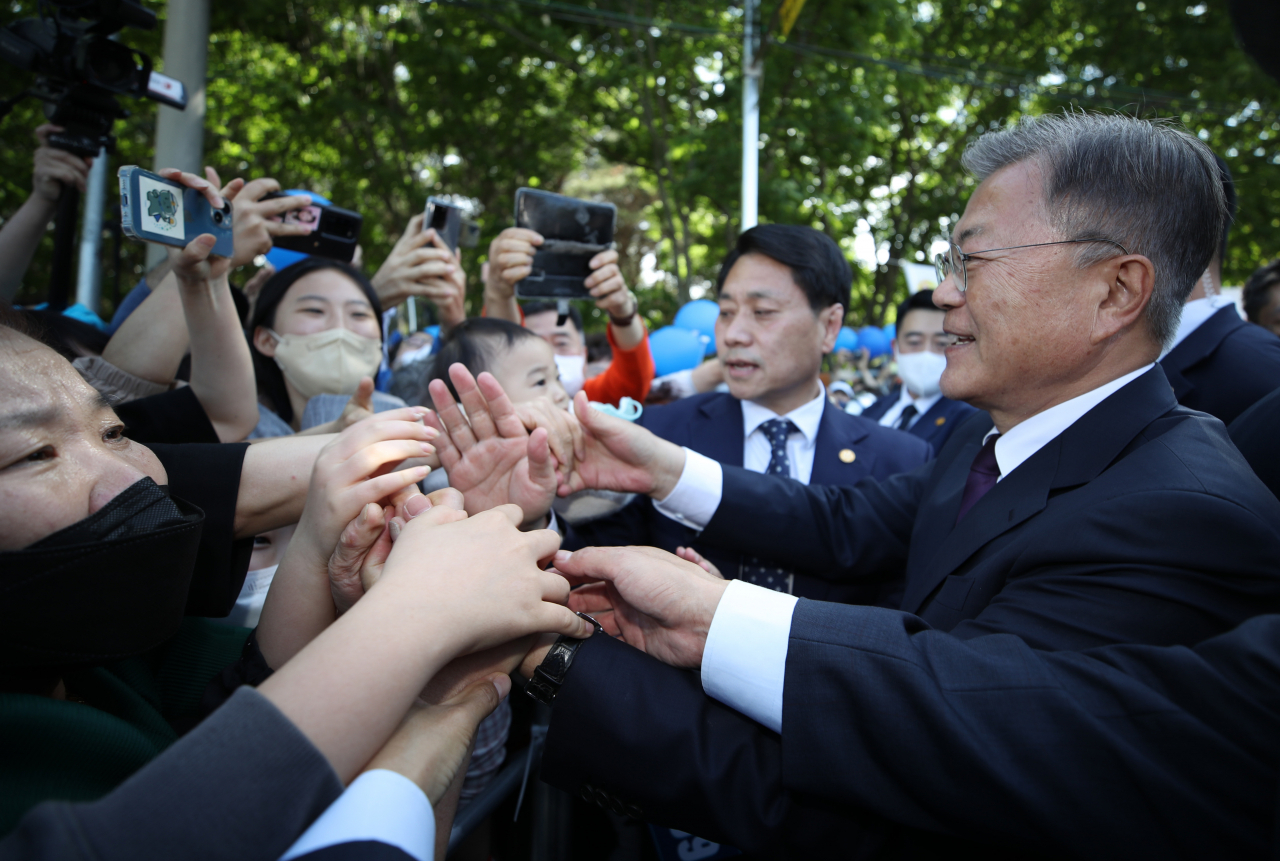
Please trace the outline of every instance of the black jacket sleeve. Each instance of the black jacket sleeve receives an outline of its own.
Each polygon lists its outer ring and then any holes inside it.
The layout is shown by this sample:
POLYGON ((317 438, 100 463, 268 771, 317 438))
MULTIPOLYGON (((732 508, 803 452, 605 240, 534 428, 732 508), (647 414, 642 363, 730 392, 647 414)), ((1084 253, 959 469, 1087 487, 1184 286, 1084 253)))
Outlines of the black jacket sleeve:
POLYGON ((845 607, 800 600, 793 616, 785 679, 782 744, 783 787, 872 811, 907 825, 985 840, 1011 841, 1080 858, 1258 858, 1272 851, 1276 824, 1276 789, 1280 773, 1280 616, 1260 617, 1196 647, 1108 646, 1078 653, 1036 651, 1011 634, 965 640, 933 630, 914 616, 880 609, 845 607))
POLYGON ((220 443, 217 433, 190 386, 122 403, 114 410, 126 426, 125 436, 143 444, 162 443, 220 443))
POLYGON ((235 539, 235 514, 243 462, 248 443, 227 444, 149 445, 166 469, 171 493, 202 508, 206 517, 186 609, 187 615, 223 617, 230 612, 243 585, 253 547, 253 538, 235 539))
POLYGON ((203 723, 105 797, 92 803, 45 802, 29 812, 0 846, 0 861, 155 859, 235 859, 275 861, 342 792, 342 784, 321 752, 271 703, 255 691, 245 688, 203 723))

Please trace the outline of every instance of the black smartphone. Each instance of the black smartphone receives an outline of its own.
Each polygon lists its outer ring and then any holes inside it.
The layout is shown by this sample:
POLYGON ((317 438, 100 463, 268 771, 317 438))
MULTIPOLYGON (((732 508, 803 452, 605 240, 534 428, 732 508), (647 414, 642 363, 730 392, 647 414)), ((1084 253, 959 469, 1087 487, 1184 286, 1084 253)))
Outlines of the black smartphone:
POLYGON ((515 200, 515 226, 533 230, 544 236, 544 243, 535 251, 531 274, 516 284, 518 298, 590 299, 590 295, 583 282, 590 274, 589 261, 597 254, 612 247, 616 223, 616 208, 613 204, 592 202, 532 188, 519 188, 515 200))
MULTIPOLYGON (((313 201, 311 205, 273 216, 272 220, 284 223, 308 225, 311 233, 300 235, 275 237, 272 242, 275 247, 347 262, 353 259, 364 219, 359 213, 331 205, 321 204, 313 201)), ((292 196, 280 192, 266 194, 263 199, 269 199, 292 196)))
POLYGON ((118 172, 121 200, 121 229, 124 234, 140 240, 182 247, 197 236, 207 233, 213 235, 216 241, 212 254, 230 258, 234 253, 232 208, 229 202, 220 210, 215 210, 201 192, 135 166, 122 166, 118 172))
POLYGON ((429 197, 425 208, 424 229, 434 229, 451 251, 457 251, 464 221, 462 209, 447 201, 436 197, 429 197))

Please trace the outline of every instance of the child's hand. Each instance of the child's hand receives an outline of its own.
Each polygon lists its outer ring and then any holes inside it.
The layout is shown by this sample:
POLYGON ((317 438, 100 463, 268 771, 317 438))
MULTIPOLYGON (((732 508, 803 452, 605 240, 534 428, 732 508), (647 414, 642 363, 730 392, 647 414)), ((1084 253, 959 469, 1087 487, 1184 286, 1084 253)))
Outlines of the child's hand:
POLYGON ((725 579, 718 568, 691 547, 684 547, 682 546, 677 548, 676 555, 680 558, 698 565, 705 571, 720 579, 725 579))

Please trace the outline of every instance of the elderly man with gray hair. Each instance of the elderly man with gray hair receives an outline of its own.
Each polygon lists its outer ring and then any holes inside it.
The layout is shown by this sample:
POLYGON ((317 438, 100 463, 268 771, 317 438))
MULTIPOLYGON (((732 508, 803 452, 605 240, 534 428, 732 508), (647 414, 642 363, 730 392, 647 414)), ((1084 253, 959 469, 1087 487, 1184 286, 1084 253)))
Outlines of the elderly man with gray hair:
MULTIPOLYGON (((1212 153, 1175 125, 1113 115, 1067 114, 1029 118, 972 142, 962 161, 979 182, 938 265, 941 282, 933 297, 952 336, 941 391, 984 410, 958 427, 935 460, 908 474, 841 487, 808 486, 725 466, 577 403, 586 449, 561 493, 587 486, 650 494, 663 514, 701 531, 701 541, 849 581, 879 583, 888 610, 811 601, 714 576, 690 561, 650 548, 590 548, 556 555, 556 569, 583 585, 570 600, 617 636, 539 645, 523 663, 538 698, 554 704, 542 765, 543 779, 610 809, 757 854, 791 857, 926 857, 961 848, 955 834, 988 842, 987 855, 1017 847, 1078 852, 1142 843, 1155 856, 1210 842, 1203 798, 1154 765, 1126 783, 1095 783, 1086 777, 1117 756, 1025 732, 1041 719, 1015 698, 988 706, 1001 720, 965 723, 944 699, 912 695, 931 668, 898 632, 933 628, 963 642, 993 634, 1015 635, 1033 649, 1066 653, 1119 644, 1192 645, 1230 630, 1256 614, 1280 612, 1280 502, 1258 481, 1215 419, 1180 407, 1156 358, 1176 330, 1182 305, 1220 240, 1226 207, 1212 153), (969 795, 965 775, 1006 774, 987 795, 969 795), (871 739, 904 733, 892 756, 871 739), (946 730, 965 745, 934 743, 946 730)), ((958 666, 947 679, 985 693, 1002 681, 958 666)), ((1095 704, 1099 721, 1129 705, 1102 693, 1095 704)), ((1010 685, 1023 679, 1016 660, 1005 667, 1010 685)))

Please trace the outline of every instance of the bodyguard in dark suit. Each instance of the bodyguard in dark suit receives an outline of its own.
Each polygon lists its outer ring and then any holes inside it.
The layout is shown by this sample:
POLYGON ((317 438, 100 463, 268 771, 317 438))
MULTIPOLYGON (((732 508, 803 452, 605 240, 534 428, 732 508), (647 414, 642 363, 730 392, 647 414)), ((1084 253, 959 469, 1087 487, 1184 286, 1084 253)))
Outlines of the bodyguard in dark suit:
POLYGON ((977 410, 967 404, 946 398, 941 392, 940 379, 946 363, 945 350, 953 338, 944 331, 944 312, 933 303, 933 290, 922 290, 912 295, 899 306, 897 313, 897 333, 892 346, 903 383, 859 414, 884 426, 903 430, 924 440, 938 452, 955 429, 977 410))
MULTIPOLYGON (((917 468, 933 455, 928 443, 858 416, 848 415, 829 402, 819 375, 823 355, 831 350, 849 299, 852 271, 835 242, 818 230, 792 225, 761 225, 743 233, 721 267, 717 290, 722 312, 716 328, 717 351, 730 393, 706 393, 645 411, 638 423, 660 437, 726 465, 783 476, 806 485, 852 485, 867 477, 882 479, 917 468)), ((618 513, 568 530, 565 546, 651 545, 673 552, 680 546, 692 546, 728 576, 798 595, 826 601, 873 602, 877 586, 818 579, 822 573, 789 563, 788 554, 745 555, 735 548, 700 543, 696 530, 658 512, 650 499, 641 495, 618 513)))
POLYGON ((1280 386, 1280 339, 1269 331, 1242 320, 1233 302, 1221 296, 1221 269, 1227 246, 1230 223, 1234 215, 1236 198, 1233 181, 1225 163, 1215 156, 1228 205, 1228 217, 1219 246, 1203 275, 1196 283, 1184 307, 1179 327, 1160 361, 1180 403, 1189 408, 1212 414, 1228 425, 1254 403, 1280 386))
MULTIPOLYGON (((969 419, 932 462, 909 474, 839 488, 807 487, 713 463, 581 408, 590 438, 575 482, 652 494, 667 512, 704 528, 701 540, 751 553, 786 554, 797 565, 857 580, 896 578, 902 585, 902 608, 963 640, 1003 632, 1048 651, 1075 651, 1114 644, 1189 645, 1228 631, 1256 613, 1280 611, 1280 506, 1231 445, 1220 422, 1178 406, 1156 358, 1176 327, 1178 311, 1221 236, 1225 205, 1210 152, 1184 131, 1118 116, 1044 116, 982 138, 967 150, 963 163, 981 180, 939 265, 941 284, 934 296, 958 342, 948 349, 942 390, 990 414, 969 419), (1139 163, 1155 173, 1119 173, 1114 166, 1139 163)), ((844 856, 925 857, 964 848, 917 830, 949 831, 952 820, 917 818, 904 798, 868 809, 829 789, 857 773, 802 780, 798 772, 826 772, 856 758, 847 728, 822 716, 844 714, 865 685, 895 685, 892 673, 870 680, 857 663, 815 665, 814 653, 848 640, 847 617, 745 583, 717 581, 696 567, 647 548, 588 548, 554 561, 567 576, 611 581, 578 589, 572 602, 667 664, 700 668, 700 679, 669 672, 602 638, 587 639, 561 676, 542 768, 547 780, 657 821, 752 851, 812 857, 824 840, 844 856), (760 728, 739 735, 730 708, 754 720, 760 728), (663 769, 626 767, 661 749, 663 769), (686 695, 696 682, 718 704, 686 695)), ((1058 787, 1065 822, 1100 790, 1068 769, 1061 785, 1051 759, 1043 767, 1045 785, 1058 787)), ((920 784, 965 773, 964 752, 931 747, 913 761, 920 784)), ((1005 749, 999 734, 968 725, 972 744, 998 762, 1005 749)))

